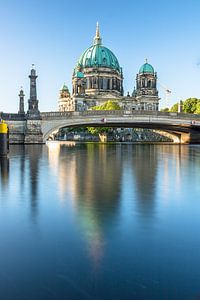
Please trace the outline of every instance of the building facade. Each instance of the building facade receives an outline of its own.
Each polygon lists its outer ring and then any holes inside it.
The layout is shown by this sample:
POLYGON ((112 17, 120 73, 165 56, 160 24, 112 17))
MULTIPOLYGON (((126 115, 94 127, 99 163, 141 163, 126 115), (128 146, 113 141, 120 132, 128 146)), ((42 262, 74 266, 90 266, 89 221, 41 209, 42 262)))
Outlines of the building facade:
POLYGON ((82 111, 87 110, 96 105, 100 105, 108 100, 116 101, 123 109, 132 110, 159 110, 159 100, 157 86, 157 74, 152 66, 146 61, 141 67, 136 77, 136 88, 134 88, 132 95, 124 96, 123 81, 123 72, 117 58, 111 50, 102 45, 102 39, 100 35, 98 23, 95 36, 93 41, 93 45, 86 49, 80 57, 74 69, 72 77, 72 95, 70 95, 68 88, 64 85, 60 92, 58 104, 59 104, 59 111, 82 111))

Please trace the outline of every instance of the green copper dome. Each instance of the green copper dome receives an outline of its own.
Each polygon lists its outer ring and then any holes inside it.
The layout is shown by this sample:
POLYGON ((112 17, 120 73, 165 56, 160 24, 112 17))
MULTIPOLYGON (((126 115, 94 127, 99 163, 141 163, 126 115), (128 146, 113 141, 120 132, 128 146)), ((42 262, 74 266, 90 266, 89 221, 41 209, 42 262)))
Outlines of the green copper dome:
POLYGON ((75 75, 77 78, 84 78, 84 74, 80 71, 77 71, 75 75))
POLYGON ((97 67, 105 67, 114 69, 120 71, 120 68, 119 63, 115 55, 107 48, 101 45, 94 45, 90 47, 81 55, 81 56, 78 62, 78 65, 82 67, 80 68, 97 67))
POLYGON ((154 74, 154 67, 153 69, 152 65, 150 65, 146 60, 146 63, 142 65, 140 69, 139 70, 140 75, 141 73, 145 73, 154 74))
POLYGON ((113 53, 112 51, 105 47, 101 44, 101 36, 100 38, 98 23, 97 25, 96 34, 93 45, 86 50, 80 57, 77 65, 81 67, 82 68, 88 68, 92 67, 93 68, 98 67, 102 67, 111 68, 118 71, 121 71, 121 69, 118 61, 116 57, 113 53))
POLYGON ((60 90, 65 91, 69 91, 69 90, 66 84, 64 83, 60 90))

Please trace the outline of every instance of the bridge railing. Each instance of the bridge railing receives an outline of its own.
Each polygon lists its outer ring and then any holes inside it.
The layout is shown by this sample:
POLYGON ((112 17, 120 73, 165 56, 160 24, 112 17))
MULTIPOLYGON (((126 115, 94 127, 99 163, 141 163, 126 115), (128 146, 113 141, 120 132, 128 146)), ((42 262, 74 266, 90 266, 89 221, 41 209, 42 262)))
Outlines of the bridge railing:
POLYGON ((51 119, 67 118, 71 118, 87 116, 117 116, 136 116, 163 117, 167 117, 173 119, 182 119, 180 118, 191 120, 199 120, 200 122, 200 115, 198 114, 192 114, 182 113, 170 112, 150 111, 140 110, 142 111, 136 110, 131 111, 129 110, 87 110, 89 111, 75 112, 42 112, 40 117, 44 120, 51 119))
MULTIPOLYGON (((89 111, 75 112, 74 111, 68 112, 61 112, 57 111, 53 112, 44 112, 40 113, 40 116, 42 120, 59 119, 68 118, 72 118, 88 116, 134 116, 139 116, 160 117, 164 117, 174 119, 181 119, 196 120, 200 121, 200 114, 189 114, 185 113, 167 112, 154 111, 136 110, 130 111, 132 110, 87 110, 89 111)), ((24 114, 12 113, 6 113, 0 112, 0 118, 7 120, 14 120, 19 121, 26 120, 26 115, 24 114)))
POLYGON ((0 112, 0 118, 4 120, 17 121, 21 121, 25 120, 25 114, 11 113, 6 113, 0 112))

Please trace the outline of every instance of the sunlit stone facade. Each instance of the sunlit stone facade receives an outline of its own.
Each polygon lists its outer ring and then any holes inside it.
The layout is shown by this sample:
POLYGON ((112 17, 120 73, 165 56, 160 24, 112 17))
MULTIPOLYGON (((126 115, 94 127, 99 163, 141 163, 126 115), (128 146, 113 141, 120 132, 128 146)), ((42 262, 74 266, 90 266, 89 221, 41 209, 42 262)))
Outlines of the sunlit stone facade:
POLYGON ((59 107, 59 111, 72 111, 74 110, 73 99, 71 97, 68 87, 64 84, 60 91, 59 96, 59 102, 58 100, 59 107))

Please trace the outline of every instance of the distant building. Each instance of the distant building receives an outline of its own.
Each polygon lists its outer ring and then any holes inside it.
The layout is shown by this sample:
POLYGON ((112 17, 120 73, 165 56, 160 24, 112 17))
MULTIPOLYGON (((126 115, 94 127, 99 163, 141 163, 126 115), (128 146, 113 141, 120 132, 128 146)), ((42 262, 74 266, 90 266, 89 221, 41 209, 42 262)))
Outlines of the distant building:
POLYGON ((59 96, 59 111, 69 111, 73 110, 73 99, 72 101, 71 96, 68 88, 65 83, 61 88, 59 96))
POLYGON ((72 94, 71 96, 68 89, 65 84, 60 92, 59 99, 59 111, 82 111, 90 109, 92 106, 99 105, 108 100, 117 101, 122 108, 130 110, 158 110, 159 106, 159 100, 157 86, 157 74, 152 66, 146 61, 141 67, 136 77, 136 85, 131 96, 128 94, 124 97, 123 82, 123 74, 122 69, 119 64, 118 60, 111 50, 102 45, 102 39, 100 35, 98 23, 96 29, 96 34, 94 38, 93 45, 86 49, 80 57, 73 72, 72 81, 72 94))

